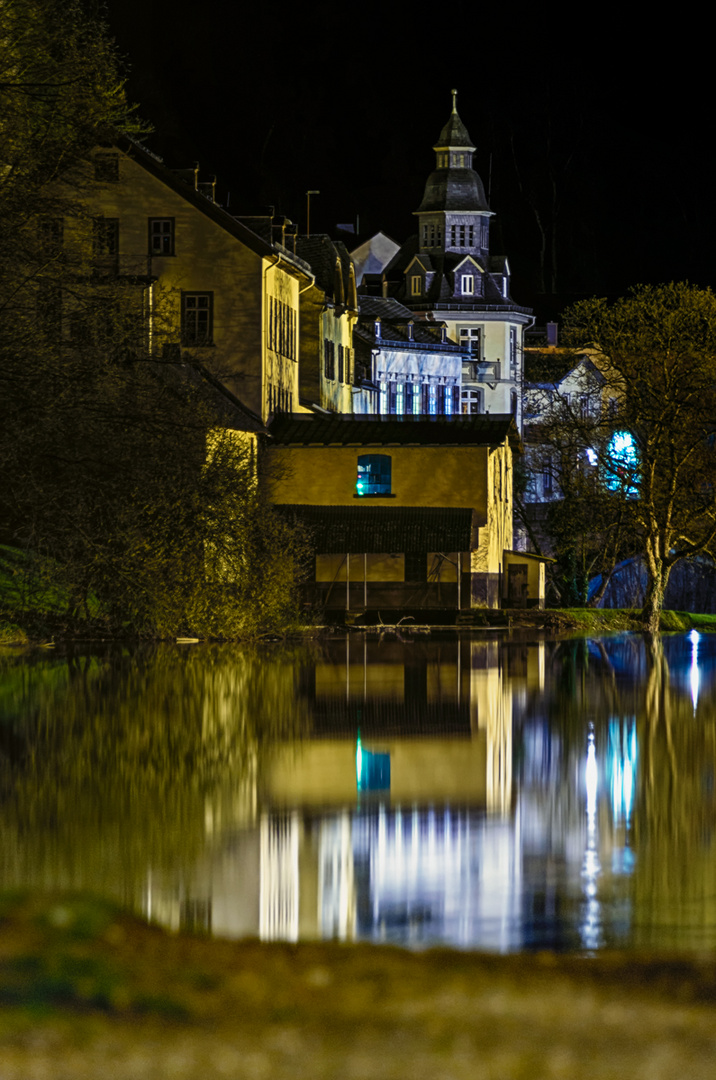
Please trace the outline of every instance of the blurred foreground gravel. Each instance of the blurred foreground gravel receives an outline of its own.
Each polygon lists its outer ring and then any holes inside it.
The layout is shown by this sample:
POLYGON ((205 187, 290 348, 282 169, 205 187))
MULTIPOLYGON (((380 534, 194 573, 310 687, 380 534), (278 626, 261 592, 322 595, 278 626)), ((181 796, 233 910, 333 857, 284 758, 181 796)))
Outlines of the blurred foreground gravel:
POLYGON ((265 1078, 285 1080, 429 1078, 433 1080, 604 1079, 713 1078, 716 1073, 716 962, 712 959, 690 962, 612 955, 580 959, 551 956, 509 957, 441 951, 408 953, 388 948, 315 944, 288 946, 171 936, 90 898, 58 899, 14 898, 0 906, 0 1080, 143 1080, 147 1078, 265 1078))

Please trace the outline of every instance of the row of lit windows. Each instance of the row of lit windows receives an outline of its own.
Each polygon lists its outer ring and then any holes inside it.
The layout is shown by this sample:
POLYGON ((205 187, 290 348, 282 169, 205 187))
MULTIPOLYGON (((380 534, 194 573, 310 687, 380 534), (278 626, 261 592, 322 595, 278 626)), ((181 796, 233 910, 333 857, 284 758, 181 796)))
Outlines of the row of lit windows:
MULTIPOLYGON (((487 249, 489 245, 489 225, 486 221, 481 223, 454 224, 450 225, 450 247, 455 248, 475 248, 475 241, 482 248, 487 249)), ((442 226, 438 223, 424 223, 422 229, 422 243, 424 247, 442 247, 442 226)))
POLYGON ((449 152, 444 151, 437 153, 436 160, 438 168, 470 168, 472 163, 472 152, 456 151, 449 152))
POLYGON ((460 387, 440 385, 434 383, 424 384, 383 380, 379 384, 379 413, 386 415, 451 415, 460 411, 460 387))
MULTIPOLYGON (((459 280, 460 295, 467 296, 482 295, 482 283, 480 278, 473 274, 461 274, 459 280)), ((414 297, 423 295, 423 278, 421 274, 411 275, 410 282, 410 294, 414 297)))
POLYGON ((295 310, 284 302, 273 297, 269 297, 268 349, 296 360, 297 328, 297 316, 295 310))
POLYGON ((324 343, 324 374, 326 379, 332 381, 336 380, 340 383, 351 384, 351 349, 339 343, 337 351, 335 342, 325 338, 324 343), (336 351, 338 363, 336 367, 336 351))

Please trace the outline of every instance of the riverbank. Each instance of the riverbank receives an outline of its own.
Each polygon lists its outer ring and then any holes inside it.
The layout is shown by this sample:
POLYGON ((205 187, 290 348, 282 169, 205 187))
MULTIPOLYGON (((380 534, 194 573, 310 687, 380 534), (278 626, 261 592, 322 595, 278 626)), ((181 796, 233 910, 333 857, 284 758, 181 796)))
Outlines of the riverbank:
MULTIPOLYGON (((335 622, 328 626, 314 625, 292 630, 292 637, 314 636, 348 628, 355 630, 374 632, 429 633, 448 630, 534 630, 556 635, 596 636, 610 633, 643 631, 638 609, 548 609, 544 610, 504 609, 473 609, 457 622, 433 624, 421 621, 419 617, 399 618, 393 623, 388 615, 373 618, 349 619, 345 623, 335 622)), ((6 610, 0 613, 0 646, 53 645, 71 641, 86 642, 101 640, 130 640, 133 636, 127 632, 113 639, 97 622, 78 620, 69 625, 66 620, 50 617, 34 617, 23 624, 21 617, 6 610)), ((701 633, 716 632, 716 615, 670 611, 662 611, 659 628, 663 632, 685 632, 694 629, 701 633)), ((197 641, 201 639, 189 637, 176 640, 197 641)))
POLYGON ((416 954, 392 948, 317 943, 296 945, 234 942, 167 934, 101 902, 85 898, 4 900, 0 928, 0 1074, 4 1079, 93 1080, 110 1066, 113 1079, 253 1077, 279 1080, 436 1078, 521 1080, 528 1077, 602 1080, 621 1076, 711 1078, 716 1047, 716 961, 669 960, 611 954, 589 959, 553 955, 503 956, 434 950, 416 954))

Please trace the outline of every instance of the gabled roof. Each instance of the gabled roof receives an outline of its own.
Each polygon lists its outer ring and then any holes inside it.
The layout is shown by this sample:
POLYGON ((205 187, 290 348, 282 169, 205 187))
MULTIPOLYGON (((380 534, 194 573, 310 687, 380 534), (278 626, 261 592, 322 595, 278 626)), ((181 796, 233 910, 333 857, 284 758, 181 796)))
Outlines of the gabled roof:
POLYGON ((117 141, 117 146, 126 156, 140 164, 144 169, 224 230, 232 235, 250 250, 260 256, 280 256, 284 263, 289 265, 304 278, 313 279, 313 274, 308 264, 300 258, 281 246, 268 242, 228 212, 178 177, 142 147, 126 137, 117 141))
POLYGON ((434 268, 429 254, 421 252, 415 255, 408 264, 405 269, 404 273, 408 273, 415 263, 419 263, 422 268, 427 272, 432 272, 434 268))
POLYGON ((469 262, 484 275, 485 271, 478 260, 475 256, 468 254, 462 257, 455 264, 452 272, 456 272, 462 268, 465 263, 469 262))
POLYGON ((508 438, 513 445, 519 446, 519 438, 513 417, 508 414, 482 414, 474 416, 440 416, 350 415, 332 414, 329 418, 297 415, 278 415, 270 425, 269 432, 274 442, 283 445, 347 446, 408 445, 433 446, 456 445, 498 447, 508 438))
POLYGON ((339 265, 344 294, 344 303, 350 303, 350 273, 352 262, 351 257, 343 243, 334 241, 326 234, 314 234, 310 236, 298 236, 296 240, 297 255, 309 265, 315 276, 315 281, 328 297, 336 301, 336 266, 339 265))

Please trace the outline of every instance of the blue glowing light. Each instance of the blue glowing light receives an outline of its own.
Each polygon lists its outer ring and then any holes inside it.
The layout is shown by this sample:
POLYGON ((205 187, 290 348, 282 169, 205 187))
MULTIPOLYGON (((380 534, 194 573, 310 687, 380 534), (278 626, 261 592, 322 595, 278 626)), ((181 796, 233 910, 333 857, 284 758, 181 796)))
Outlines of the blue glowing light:
POLYGON ((627 498, 632 499, 638 498, 639 476, 639 455, 635 440, 631 433, 627 431, 616 431, 612 436, 607 449, 607 461, 605 481, 608 488, 615 492, 622 492, 627 498))

